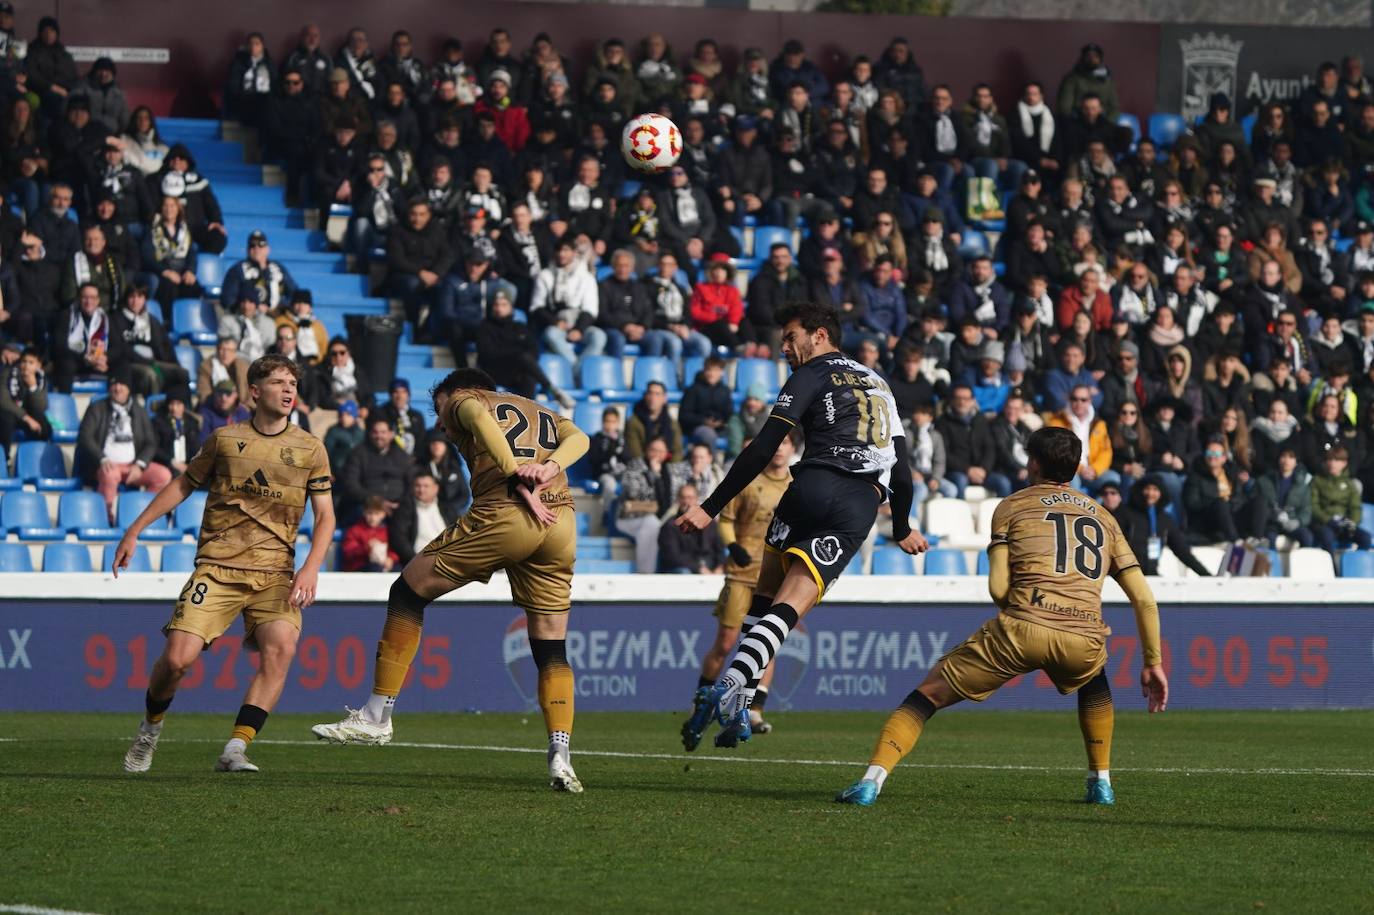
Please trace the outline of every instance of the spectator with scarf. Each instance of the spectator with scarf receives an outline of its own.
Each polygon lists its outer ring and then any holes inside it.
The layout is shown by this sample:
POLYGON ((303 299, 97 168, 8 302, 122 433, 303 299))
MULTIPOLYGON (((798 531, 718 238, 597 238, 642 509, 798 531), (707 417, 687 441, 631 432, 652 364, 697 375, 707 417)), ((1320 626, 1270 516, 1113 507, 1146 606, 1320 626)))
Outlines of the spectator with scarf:
POLYGON ((170 310, 173 302, 180 298, 199 297, 202 293, 196 277, 197 254, 190 229, 184 216, 184 204, 177 197, 163 197, 158 216, 144 237, 142 259, 143 267, 152 273, 157 282, 155 296, 165 311, 170 310))
POLYGON ((123 367, 129 369, 135 393, 144 396, 158 393, 166 388, 186 386, 189 379, 187 372, 178 362, 171 342, 162 323, 148 311, 148 292, 145 286, 134 284, 125 289, 119 309, 111 315, 109 361, 117 369, 123 367))
POLYGON ((267 236, 260 230, 255 230, 248 237, 246 258, 236 263, 225 272, 222 287, 221 301, 229 303, 239 302, 243 285, 256 285, 266 293, 266 304, 271 311, 283 308, 297 288, 297 284, 287 268, 278 261, 271 259, 271 249, 267 236))
POLYGON ((100 306, 99 288, 89 283, 79 287, 76 303, 67 309, 65 325, 66 331, 65 337, 61 342, 55 341, 53 360, 52 386, 58 391, 69 393, 76 376, 105 376, 111 368, 109 360, 110 328, 108 313, 100 306))

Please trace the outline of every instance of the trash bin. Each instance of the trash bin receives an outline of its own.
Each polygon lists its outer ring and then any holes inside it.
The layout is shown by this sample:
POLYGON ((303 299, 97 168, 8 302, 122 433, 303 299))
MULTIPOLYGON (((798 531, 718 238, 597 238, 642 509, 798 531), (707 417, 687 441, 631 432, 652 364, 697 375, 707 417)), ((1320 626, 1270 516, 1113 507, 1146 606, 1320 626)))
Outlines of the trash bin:
POLYGON ((344 319, 350 345, 356 361, 377 391, 382 392, 387 390, 396 373, 400 340, 403 332, 404 322, 401 318, 389 316, 347 314, 344 319))

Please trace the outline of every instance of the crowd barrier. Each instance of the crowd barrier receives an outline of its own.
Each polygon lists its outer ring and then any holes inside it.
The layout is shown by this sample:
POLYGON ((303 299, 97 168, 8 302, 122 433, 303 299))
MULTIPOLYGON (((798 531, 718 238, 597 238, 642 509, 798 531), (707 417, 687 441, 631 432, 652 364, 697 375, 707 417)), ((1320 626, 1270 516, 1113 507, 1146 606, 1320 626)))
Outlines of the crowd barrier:
MULTIPOLYGON (((1374 708, 1374 583, 1357 580, 1312 582, 1236 579, 1155 581, 1174 708, 1374 708)), ((139 711, 151 662, 162 647, 160 631, 185 580, 180 576, 0 575, 0 710, 139 711)), ((991 613, 982 579, 869 577, 841 581, 821 607, 808 616, 783 648, 769 705, 773 709, 887 709, 900 701, 938 659, 991 613)), ((567 644, 581 710, 669 710, 685 708, 695 687, 702 654, 711 644, 715 623, 709 612, 720 580, 685 576, 579 576, 567 644)), ((522 613, 512 606, 503 577, 433 604, 426 614, 423 640, 400 706, 411 711, 522 711, 536 708, 535 676, 522 613)), ((337 712, 366 698, 391 575, 332 575, 321 578, 321 600, 307 612, 297 660, 281 703, 281 711, 337 712)), ((185 679, 175 707, 184 711, 227 711, 236 706, 257 662, 237 626, 207 650, 185 679)), ((1113 583, 1108 584, 1109 674, 1120 708, 1143 707, 1137 684, 1140 658, 1132 613, 1113 583)), ((1070 707, 1042 674, 1014 681, 981 708, 1052 709, 1070 707)))

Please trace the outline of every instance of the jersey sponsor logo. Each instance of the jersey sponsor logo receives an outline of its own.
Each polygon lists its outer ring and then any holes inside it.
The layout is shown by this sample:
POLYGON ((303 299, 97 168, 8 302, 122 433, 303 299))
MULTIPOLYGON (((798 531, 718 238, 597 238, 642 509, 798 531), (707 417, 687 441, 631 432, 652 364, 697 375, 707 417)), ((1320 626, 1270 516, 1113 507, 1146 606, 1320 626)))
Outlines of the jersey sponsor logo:
POLYGON ((766 539, 769 544, 775 546, 779 546, 785 543, 790 535, 790 526, 780 518, 774 516, 767 533, 766 539))
POLYGON ((789 393, 780 393, 775 402, 775 409, 781 409, 785 410, 791 407, 793 402, 793 395, 789 393))
POLYGON ((825 538, 814 538, 811 544, 811 554, 817 562, 828 567, 834 565, 840 558, 844 552, 837 537, 828 534, 825 538))
POLYGON ((240 492, 261 497, 280 500, 284 497, 281 490, 273 489, 263 470, 259 468, 242 483, 234 489, 240 492))
POLYGON ((247 443, 243 441, 236 441, 237 448, 239 453, 241 453, 245 450, 247 443))
POLYGON ((283 463, 288 466, 295 466, 295 458, 293 450, 291 447, 282 447, 280 450, 280 458, 283 463))

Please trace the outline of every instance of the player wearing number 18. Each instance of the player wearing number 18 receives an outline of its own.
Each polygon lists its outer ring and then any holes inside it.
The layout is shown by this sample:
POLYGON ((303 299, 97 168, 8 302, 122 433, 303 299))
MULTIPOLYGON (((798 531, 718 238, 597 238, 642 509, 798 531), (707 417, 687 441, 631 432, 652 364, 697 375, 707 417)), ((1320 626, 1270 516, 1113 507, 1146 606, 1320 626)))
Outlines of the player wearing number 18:
POLYGON ((838 349, 840 330, 835 310, 828 304, 804 303, 778 309, 775 316, 782 329, 782 350, 794 371, 776 399, 769 420, 738 457, 727 476, 701 505, 683 514, 677 522, 684 530, 700 530, 766 468, 784 438, 795 428, 804 436, 804 456, 793 468, 793 481, 779 501, 765 539, 765 551, 749 615, 754 621, 742 637, 731 665, 715 684, 697 691, 693 712, 681 731, 684 747, 693 751, 713 718, 723 726, 715 745, 729 748, 751 737, 750 706, 763 674, 798 621, 815 606, 847 566, 873 526, 880 504, 891 497, 894 538, 908 554, 925 550, 926 540, 908 527, 913 488, 907 443, 892 394, 882 375, 844 356, 838 349))
POLYGON ((180 476, 160 492, 131 525, 118 545, 112 568, 116 578, 136 550, 138 535, 152 522, 168 514, 197 488, 208 488, 195 566, 163 631, 167 642, 149 677, 145 717, 123 763, 128 772, 148 771, 167 712, 181 679, 207 647, 242 615, 247 646, 259 651, 261 663, 250 684, 230 738, 216 764, 217 772, 257 772, 245 752, 281 695, 301 630, 301 610, 313 603, 321 564, 332 540, 334 523, 327 452, 321 441, 288 421, 297 399, 299 364, 276 354, 254 360, 246 378, 256 406, 251 420, 216 429, 180 476), (311 549, 301 569, 293 574, 297 531, 308 500, 315 514, 311 549))
POLYGON ((1034 432, 1027 444, 1031 485, 1001 502, 994 511, 989 549, 989 593, 1001 612, 936 663, 923 683, 894 711, 881 731, 864 777, 836 796, 839 802, 867 806, 874 802, 893 767, 914 748, 928 719, 939 709, 965 699, 982 702, 1010 679, 1041 670, 1063 694, 1077 693, 1079 720, 1088 758, 1087 804, 1114 804, 1109 769, 1114 713, 1106 671, 1106 630, 1101 615, 1101 589, 1107 574, 1117 579, 1134 608, 1144 664, 1140 680, 1151 714, 1167 707, 1168 681, 1162 668, 1158 608, 1137 560, 1114 517, 1094 501, 1067 485, 1079 468, 1084 445, 1070 429, 1048 427, 1034 432))
POLYGON ((472 581, 487 582, 499 569, 507 572, 514 603, 526 612, 531 653, 538 669, 538 695, 549 738, 547 761, 552 788, 577 793, 583 790, 569 760, 569 747, 573 718, 573 673, 567 662, 565 643, 576 545, 575 515, 565 471, 588 450, 589 439, 572 422, 521 396, 497 393, 494 381, 482 370, 465 368, 452 371, 431 392, 438 421, 470 467, 473 504, 466 515, 439 535, 408 563, 388 595, 386 619, 378 646, 372 695, 361 709, 349 709, 345 719, 312 727, 317 738, 335 743, 380 745, 390 742, 393 732, 391 713, 419 645, 425 607, 434 600, 472 581))

